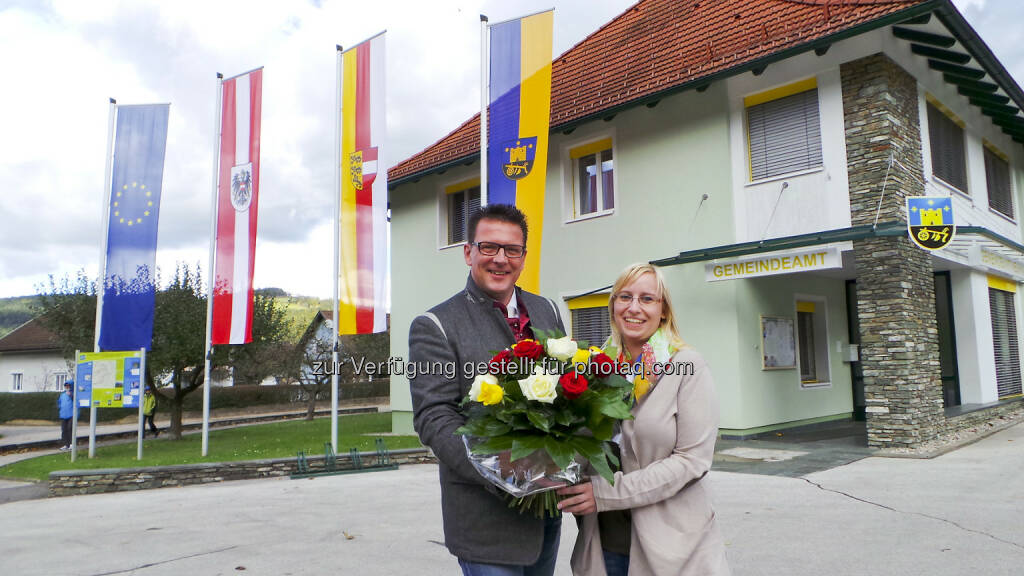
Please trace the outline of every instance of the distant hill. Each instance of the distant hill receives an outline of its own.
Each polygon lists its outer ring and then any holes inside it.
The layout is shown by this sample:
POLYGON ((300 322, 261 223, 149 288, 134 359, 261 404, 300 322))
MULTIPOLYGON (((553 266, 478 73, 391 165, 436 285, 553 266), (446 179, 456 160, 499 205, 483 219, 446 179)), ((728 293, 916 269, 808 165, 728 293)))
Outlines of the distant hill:
POLYGON ((0 298, 0 337, 5 336, 19 326, 31 319, 35 315, 34 310, 35 296, 0 298))

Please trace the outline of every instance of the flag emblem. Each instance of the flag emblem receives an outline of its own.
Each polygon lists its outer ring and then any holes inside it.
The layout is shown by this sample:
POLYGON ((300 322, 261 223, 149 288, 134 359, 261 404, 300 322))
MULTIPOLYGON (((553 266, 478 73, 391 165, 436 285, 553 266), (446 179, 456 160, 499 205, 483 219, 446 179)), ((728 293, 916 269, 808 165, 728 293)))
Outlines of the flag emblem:
POLYGON ((370 187, 376 178, 377 170, 377 148, 373 147, 366 150, 357 150, 349 155, 350 167, 350 175, 352 184, 355 189, 361 191, 366 187, 370 187))
POLYGON ((537 145, 537 137, 524 137, 506 143, 503 147, 503 157, 502 172, 509 180, 519 180, 529 175, 534 163, 537 145))
POLYGON ((252 162, 241 165, 232 167, 232 175, 230 200, 232 205, 236 211, 241 212, 248 210, 252 197, 252 162))
POLYGON ((912 242, 927 250, 936 250, 944 248, 951 242, 955 234, 955 228, 953 214, 952 197, 907 197, 908 228, 912 242))
POLYGON ((116 192, 111 204, 112 215, 111 222, 117 225, 132 226, 140 224, 154 213, 153 194, 152 190, 147 190, 146 185, 133 181, 130 185, 126 183, 116 192))

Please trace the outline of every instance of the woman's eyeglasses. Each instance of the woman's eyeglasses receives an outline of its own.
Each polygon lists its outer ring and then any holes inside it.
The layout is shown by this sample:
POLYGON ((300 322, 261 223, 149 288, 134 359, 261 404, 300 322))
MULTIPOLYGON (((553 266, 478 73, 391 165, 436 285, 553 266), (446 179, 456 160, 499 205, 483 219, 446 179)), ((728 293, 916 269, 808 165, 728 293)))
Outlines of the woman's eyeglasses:
POLYGON ((641 306, 647 307, 652 306, 657 303, 661 302, 661 299, 648 294, 644 294, 636 296, 625 292, 615 295, 615 301, 620 305, 625 306, 629 306, 634 300, 638 301, 641 306))

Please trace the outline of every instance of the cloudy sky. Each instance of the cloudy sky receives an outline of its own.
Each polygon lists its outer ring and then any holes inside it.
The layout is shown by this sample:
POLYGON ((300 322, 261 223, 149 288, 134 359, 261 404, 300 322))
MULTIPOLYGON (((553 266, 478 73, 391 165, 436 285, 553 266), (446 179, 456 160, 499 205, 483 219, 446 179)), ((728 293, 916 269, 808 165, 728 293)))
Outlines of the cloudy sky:
MULTIPOLYGON (((554 53, 562 53, 632 4, 633 0, 521 0, 506 2, 464 0, 281 1, 0 0, 0 244, 0 297, 33 294, 50 273, 59 277, 82 270, 94 276, 98 266, 104 191, 103 159, 106 147, 109 97, 123 104, 171 102, 158 246, 158 264, 167 276, 177 261, 207 266, 217 71, 229 76, 264 65, 261 190, 255 278, 256 287, 278 286, 292 293, 328 297, 331 285, 331 224, 334 134, 335 44, 350 46, 386 28, 389 165, 429 146, 479 109, 479 14, 484 13, 494 22, 555 6, 554 53)), ((1019 82, 1024 78, 1024 5, 1015 0, 955 0, 957 6, 1019 82)))

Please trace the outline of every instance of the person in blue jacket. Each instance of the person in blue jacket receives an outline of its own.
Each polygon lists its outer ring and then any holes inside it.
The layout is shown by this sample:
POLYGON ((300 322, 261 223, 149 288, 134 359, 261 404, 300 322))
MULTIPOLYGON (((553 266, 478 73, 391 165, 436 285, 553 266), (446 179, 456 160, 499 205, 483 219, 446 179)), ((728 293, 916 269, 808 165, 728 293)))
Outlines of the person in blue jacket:
POLYGON ((73 381, 69 380, 64 382, 64 392, 59 396, 57 404, 61 423, 61 451, 66 451, 71 449, 72 435, 72 424, 74 412, 73 387, 73 381))

